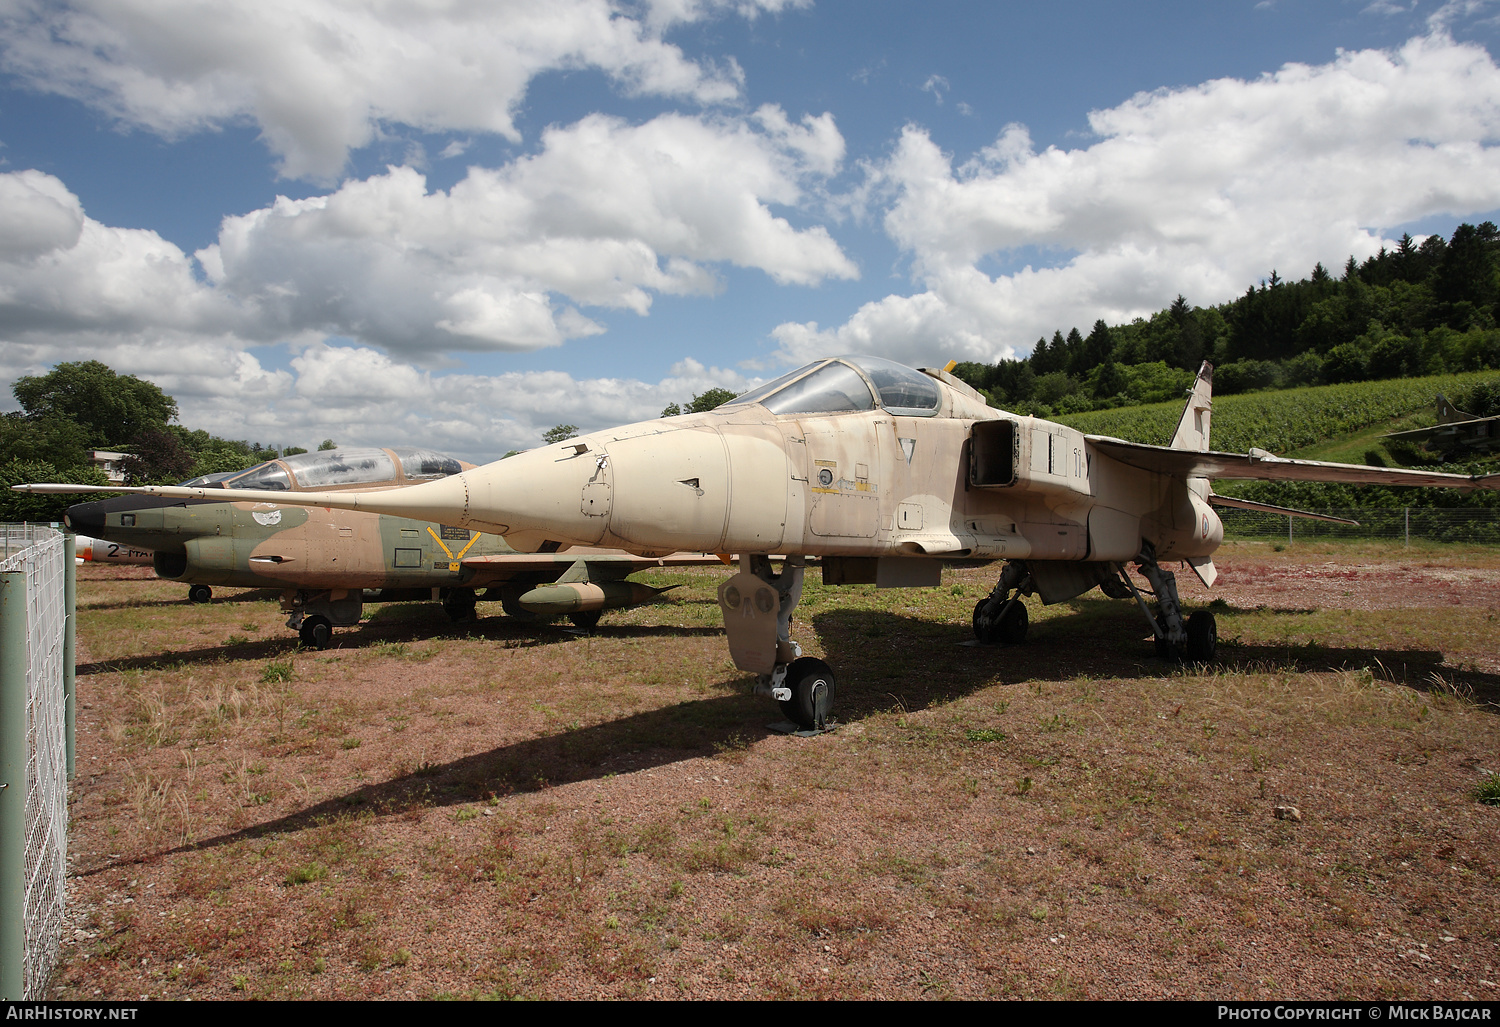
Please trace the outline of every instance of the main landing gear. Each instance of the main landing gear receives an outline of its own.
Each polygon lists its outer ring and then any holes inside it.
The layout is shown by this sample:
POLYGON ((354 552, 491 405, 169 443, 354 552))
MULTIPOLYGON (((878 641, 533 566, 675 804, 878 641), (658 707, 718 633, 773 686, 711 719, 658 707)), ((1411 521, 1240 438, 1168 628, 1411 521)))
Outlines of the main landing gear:
POLYGON ((195 584, 190 587, 188 594, 188 598, 191 603, 198 604, 204 604, 210 602, 212 595, 212 591, 209 586, 201 584, 195 584))
POLYGON ((973 625, 976 638, 983 644, 1020 644, 1026 637, 1029 618, 1021 600, 1024 595, 1040 594, 1045 603, 1062 602, 1097 585, 1110 598, 1134 597, 1151 626, 1157 654, 1163 658, 1210 662, 1216 658, 1217 632, 1214 613, 1203 609, 1184 619, 1173 573, 1161 568, 1152 545, 1145 543, 1135 562, 1149 583, 1148 593, 1157 601, 1153 609, 1121 564, 1038 563, 1016 560, 1007 562, 992 593, 974 606, 973 625))
POLYGON ((740 555, 740 572, 719 587, 719 602, 725 621, 731 653, 737 668, 758 674, 755 692, 773 697, 789 720, 803 731, 822 731, 828 729, 836 696, 836 681, 830 667, 823 661, 801 655, 800 647, 790 639, 790 619, 801 595, 805 565, 802 557, 787 557, 778 575, 766 555, 740 555))
POLYGON ((475 591, 469 588, 451 588, 443 590, 442 603, 444 611, 454 624, 474 619, 477 606, 477 597, 475 591))
POLYGON ((358 624, 362 614, 362 591, 357 589, 342 590, 286 590, 281 597, 281 609, 289 614, 286 626, 297 631, 301 644, 307 648, 326 649, 331 644, 333 626, 352 626, 358 624))
POLYGON ((1153 547, 1146 542, 1135 562, 1150 584, 1150 592, 1156 599, 1156 609, 1154 613, 1128 575, 1122 571, 1121 575, 1152 627, 1156 654, 1163 659, 1183 658, 1195 662, 1212 662, 1216 656, 1217 639, 1216 618, 1211 611, 1201 610, 1184 619, 1173 573, 1162 568, 1157 561, 1153 547))
POLYGON ((973 615, 973 626, 976 639, 985 644, 1018 644, 1025 641, 1029 624, 1028 613, 1020 597, 1032 592, 1032 579, 1024 563, 1019 561, 1006 562, 1000 578, 991 594, 977 603, 973 615))

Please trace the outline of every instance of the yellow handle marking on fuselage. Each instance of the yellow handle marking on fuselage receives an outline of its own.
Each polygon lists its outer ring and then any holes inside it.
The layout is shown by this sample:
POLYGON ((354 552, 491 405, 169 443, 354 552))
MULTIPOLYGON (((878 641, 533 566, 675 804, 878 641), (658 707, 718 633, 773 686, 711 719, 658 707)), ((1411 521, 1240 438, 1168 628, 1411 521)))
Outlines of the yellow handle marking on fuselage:
MULTIPOLYGON (((451 561, 455 562, 460 561, 467 552, 477 541, 481 533, 475 532, 460 552, 456 556, 449 548, 430 525, 427 530, 451 561)), ((449 568, 456 570, 456 565, 449 568)))

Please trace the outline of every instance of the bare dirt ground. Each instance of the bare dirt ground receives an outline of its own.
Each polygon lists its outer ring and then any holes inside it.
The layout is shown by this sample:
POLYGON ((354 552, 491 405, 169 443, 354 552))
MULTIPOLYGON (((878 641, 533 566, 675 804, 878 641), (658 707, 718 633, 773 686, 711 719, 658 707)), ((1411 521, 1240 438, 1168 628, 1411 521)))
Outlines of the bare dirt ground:
POLYGON ((1185 568, 1177 574, 1190 608, 1214 601, 1222 647, 1215 667, 1181 667, 1156 659, 1134 604, 1091 597, 1032 612, 1030 641, 1013 649, 968 646, 971 607, 993 584, 995 568, 952 567, 937 590, 825 589, 812 570, 794 634, 839 673, 840 730, 811 740, 767 732, 778 713, 728 661, 713 596, 722 574, 691 571, 647 580, 682 583, 659 605, 608 614, 593 636, 514 622, 487 603, 477 624, 449 625, 434 604, 384 607, 325 652, 299 651, 266 593, 224 591, 207 607, 186 604, 183 588, 132 570, 86 568, 80 581, 79 770, 72 797, 70 932, 54 998, 512 997, 565 998, 1500 998, 1500 807, 1478 803, 1475 788, 1500 766, 1500 554, 1488 549, 1240 545, 1220 551, 1220 581, 1210 593, 1185 568))

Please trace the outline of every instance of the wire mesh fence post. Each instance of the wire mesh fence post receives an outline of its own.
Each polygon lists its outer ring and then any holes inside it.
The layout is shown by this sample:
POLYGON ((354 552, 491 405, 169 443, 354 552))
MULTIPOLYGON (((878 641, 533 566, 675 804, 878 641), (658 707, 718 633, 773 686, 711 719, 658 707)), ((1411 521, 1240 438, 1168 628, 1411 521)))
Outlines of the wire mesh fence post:
POLYGON ((68 745, 64 660, 67 655, 68 585, 67 538, 46 525, 0 525, 0 705, 0 1000, 33 1001, 43 997, 60 951, 66 884, 68 745))
POLYGON ((26 576, 24 572, 0 572, 0 1000, 19 1001, 24 999, 26 836, 25 804, 27 788, 27 645, 26 576))
POLYGON ((76 538, 72 533, 64 536, 64 601, 65 621, 63 645, 63 676, 65 711, 65 733, 66 777, 70 782, 75 776, 76 752, 75 738, 76 718, 76 581, 76 538))

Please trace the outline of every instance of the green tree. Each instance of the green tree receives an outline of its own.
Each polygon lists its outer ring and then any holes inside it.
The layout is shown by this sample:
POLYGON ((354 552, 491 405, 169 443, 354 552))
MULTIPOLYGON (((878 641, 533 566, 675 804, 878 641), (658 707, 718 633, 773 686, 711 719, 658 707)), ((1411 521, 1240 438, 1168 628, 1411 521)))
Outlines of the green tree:
POLYGON ((542 433, 543 443, 548 445, 558 443, 576 437, 578 433, 578 426, 571 424, 560 424, 542 433))
POLYGON ((21 377, 13 387, 13 393, 29 419, 62 417, 84 430, 90 448, 106 448, 128 444, 149 429, 162 429, 177 416, 177 402, 154 384, 130 375, 119 375, 100 361, 59 363, 46 375, 21 377))
POLYGON ((11 485, 47 482, 106 486, 110 484, 103 472, 93 466, 64 468, 59 468, 45 461, 13 460, 0 466, 0 522, 30 521, 35 522, 47 522, 61 520, 68 507, 78 501, 79 496, 63 494, 33 494, 12 491, 11 485))
POLYGON ((134 452, 122 461, 127 485, 134 486, 148 484, 170 484, 184 480, 190 476, 196 462, 194 457, 172 433, 158 429, 147 429, 134 440, 134 452))
POLYGON ((736 398, 736 393, 726 389, 716 387, 708 390, 701 394, 695 394, 691 400, 684 408, 683 413, 694 413, 710 411, 736 398))
POLYGON ((329 451, 337 448, 337 444, 333 439, 329 438, 324 440, 318 447, 318 451, 329 451))
POLYGON ((32 418, 17 412, 0 415, 0 463, 15 460, 38 462, 42 461, 56 467, 82 467, 91 465, 89 440, 86 431, 63 415, 53 414, 32 418))

